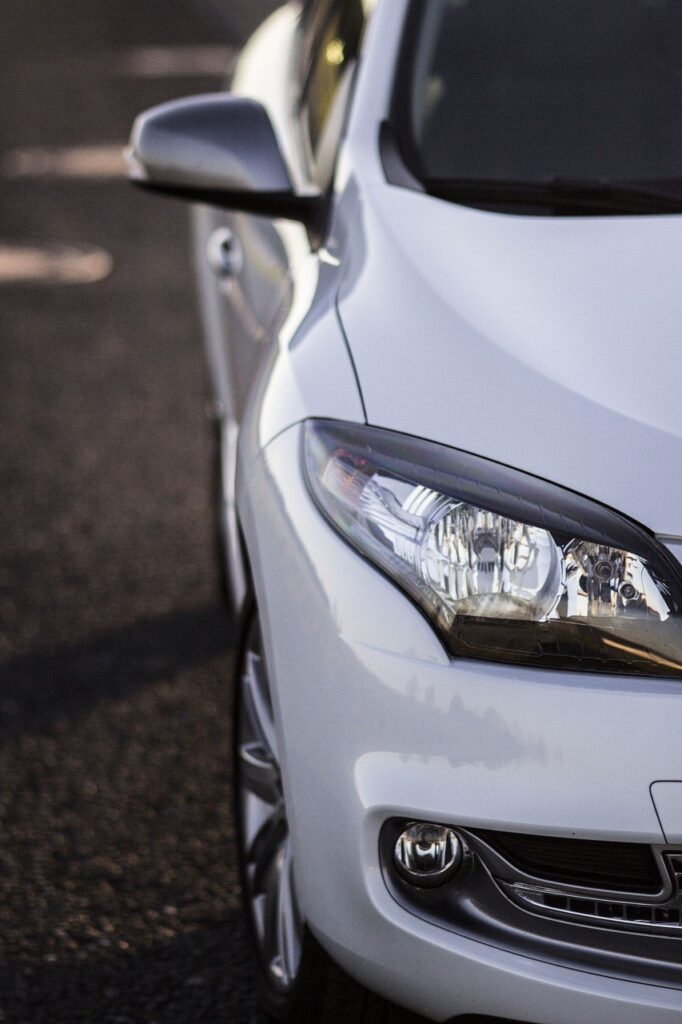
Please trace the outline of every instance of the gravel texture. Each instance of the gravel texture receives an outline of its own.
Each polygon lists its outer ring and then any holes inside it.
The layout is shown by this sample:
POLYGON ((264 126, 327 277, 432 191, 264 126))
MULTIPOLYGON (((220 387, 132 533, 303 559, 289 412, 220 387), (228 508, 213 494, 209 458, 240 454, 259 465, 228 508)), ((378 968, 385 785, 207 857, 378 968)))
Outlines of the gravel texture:
MULTIPOLYGON (((234 628, 222 606, 215 566, 210 498, 211 437, 203 412, 206 385, 187 246, 187 216, 181 205, 152 200, 119 181, 48 179, 0 181, 0 243, 53 243, 98 245, 113 254, 114 272, 100 284, 0 286, 0 1005, 0 1021, 33 1024, 71 1022, 126 1024, 254 1020, 253 976, 244 947, 229 812, 228 708, 234 628)), ((0 154, 19 147, 124 143, 134 114, 157 101, 217 86, 216 79, 122 76, 116 58, 133 46, 237 44, 270 4, 205 0, 4 0, 0 49, 0 154)))

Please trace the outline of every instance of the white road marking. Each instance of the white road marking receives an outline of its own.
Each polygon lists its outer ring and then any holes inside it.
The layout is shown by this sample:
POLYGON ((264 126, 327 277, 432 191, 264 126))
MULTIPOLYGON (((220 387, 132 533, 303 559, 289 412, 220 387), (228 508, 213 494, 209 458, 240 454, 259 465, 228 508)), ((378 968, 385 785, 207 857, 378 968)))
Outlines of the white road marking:
POLYGON ((31 60, 30 56, 13 67, 14 74, 59 80, 75 76, 82 77, 130 76, 145 79, 201 77, 224 78, 232 73, 238 52, 234 47, 213 45, 171 46, 150 45, 70 55, 69 58, 44 56, 39 61, 31 60))
POLYGON ((229 74, 233 69, 237 51, 232 48, 212 45, 171 47, 151 46, 129 49, 112 55, 112 64, 119 73, 146 78, 220 76, 229 74))
POLYGON ((62 284, 96 283, 108 277, 113 268, 113 257, 103 249, 86 246, 71 246, 51 244, 42 246, 14 245, 0 242, 0 284, 37 283, 62 284))
MULTIPOLYGON (((132 77, 153 78, 206 76, 227 78, 233 70, 238 51, 234 48, 214 45, 197 46, 155 46, 135 47, 72 60, 69 66, 70 72, 93 73, 110 73, 132 77)), ((11 150, 0 158, 0 175, 12 179, 54 177, 97 180, 122 178, 126 171, 123 156, 123 143, 60 147, 36 147, 11 150)))
POLYGON ((54 148, 40 147, 11 150, 0 159, 0 172, 4 177, 13 179, 51 177, 59 177, 85 179, 103 179, 122 178, 126 172, 123 155, 123 143, 109 144, 54 148))

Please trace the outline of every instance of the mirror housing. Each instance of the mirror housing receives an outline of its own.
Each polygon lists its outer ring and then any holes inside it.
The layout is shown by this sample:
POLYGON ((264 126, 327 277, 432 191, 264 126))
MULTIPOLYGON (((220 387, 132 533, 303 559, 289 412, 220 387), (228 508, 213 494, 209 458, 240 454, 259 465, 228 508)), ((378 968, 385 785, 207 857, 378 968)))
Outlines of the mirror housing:
POLYGON ((295 191, 281 153, 269 116, 261 104, 253 100, 216 92, 165 103, 139 115, 134 124, 126 157, 129 178, 135 185, 158 193, 258 215, 297 220, 310 226, 317 218, 320 201, 319 193, 300 194, 295 191))

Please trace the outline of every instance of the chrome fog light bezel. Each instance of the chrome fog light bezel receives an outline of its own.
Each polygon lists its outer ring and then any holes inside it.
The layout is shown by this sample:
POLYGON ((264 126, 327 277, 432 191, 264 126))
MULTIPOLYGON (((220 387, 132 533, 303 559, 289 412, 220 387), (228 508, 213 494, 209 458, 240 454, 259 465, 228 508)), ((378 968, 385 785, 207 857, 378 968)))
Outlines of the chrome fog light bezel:
POLYGON ((464 843, 460 836, 451 827, 428 822, 414 821, 408 823, 396 840, 393 852, 393 860, 396 871, 404 881, 418 888, 437 888, 450 882, 460 870, 464 857, 464 843), (427 867, 430 861, 441 865, 433 868, 427 867))

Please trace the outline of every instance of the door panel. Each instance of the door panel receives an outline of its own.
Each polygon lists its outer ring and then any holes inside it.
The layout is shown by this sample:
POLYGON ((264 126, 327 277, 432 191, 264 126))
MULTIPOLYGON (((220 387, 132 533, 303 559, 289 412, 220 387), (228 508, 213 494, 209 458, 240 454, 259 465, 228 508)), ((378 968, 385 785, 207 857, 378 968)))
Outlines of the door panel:
POLYGON ((227 417, 239 422, 256 372, 272 338, 275 323, 291 301, 291 281, 289 261, 278 227, 272 221, 244 214, 235 214, 199 207, 193 217, 200 297, 215 401, 221 406, 227 417), (212 268, 209 253, 217 239, 222 242, 227 236, 232 242, 231 256, 236 273, 212 268))
POLYGON ((234 417, 240 423, 247 398, 259 366, 271 342, 275 323, 281 310, 288 306, 291 291, 290 272, 287 255, 276 227, 272 221, 243 214, 238 214, 226 218, 238 249, 241 268, 237 274, 222 281, 221 290, 228 306, 229 358, 234 417))
MULTIPOLYGON (((289 259, 282 238, 282 225, 267 219, 197 206, 192 212, 196 265, 214 398, 227 420, 237 423, 241 420, 246 402, 258 368, 272 340, 275 321, 288 304, 291 292, 289 259), (231 240, 232 249, 224 267, 216 266, 216 244, 231 240), (212 252, 213 270, 209 264, 209 248, 212 252)), ((240 94, 253 96, 265 105, 272 118, 285 156, 292 149, 291 140, 285 137, 288 122, 286 106, 290 99, 289 85, 285 77, 290 66, 284 56, 291 50, 298 20, 298 4, 289 4, 266 23, 246 47, 236 70, 234 88, 240 94)))

